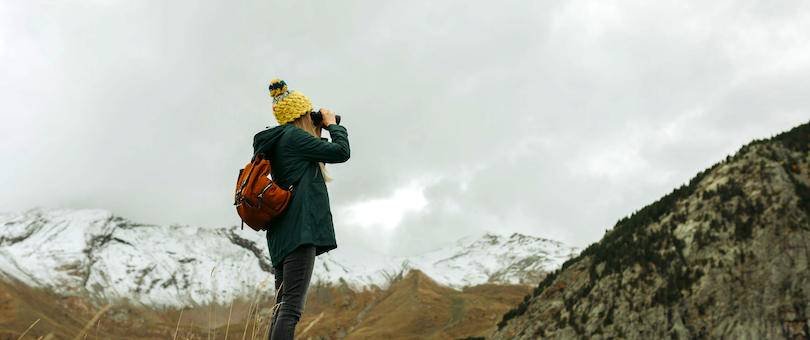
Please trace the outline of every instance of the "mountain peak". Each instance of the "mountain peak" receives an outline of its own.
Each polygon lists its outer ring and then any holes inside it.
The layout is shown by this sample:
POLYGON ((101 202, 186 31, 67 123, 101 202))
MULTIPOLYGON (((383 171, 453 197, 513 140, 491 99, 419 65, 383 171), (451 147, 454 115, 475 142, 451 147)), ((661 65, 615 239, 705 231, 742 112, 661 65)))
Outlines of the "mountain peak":
MULTIPOLYGON (((176 225, 168 226, 137 224, 105 210, 36 209, 20 214, 0 215, 0 276, 13 278, 31 286, 49 287, 59 292, 75 291, 90 297, 108 299, 126 298, 157 306, 177 306, 227 300, 237 295, 249 294, 250 288, 266 279, 272 269, 264 233, 240 231, 236 227, 213 229, 176 225)), ((490 231, 465 237, 448 246, 415 256, 397 257, 384 255, 362 247, 343 245, 317 258, 312 280, 314 285, 337 284, 343 283, 357 291, 374 286, 385 287, 408 275, 424 275, 437 284, 455 290, 486 283, 507 284, 537 284, 541 276, 561 264, 573 248, 560 245, 516 240, 535 240, 530 237, 507 239, 490 231)))

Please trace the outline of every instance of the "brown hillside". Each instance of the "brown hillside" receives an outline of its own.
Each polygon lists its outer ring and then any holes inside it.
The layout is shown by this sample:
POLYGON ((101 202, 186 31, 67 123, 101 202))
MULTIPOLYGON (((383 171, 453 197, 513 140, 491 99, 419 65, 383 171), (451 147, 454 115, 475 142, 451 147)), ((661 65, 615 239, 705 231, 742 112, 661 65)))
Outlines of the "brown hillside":
MULTIPOLYGON (((40 319, 24 337, 34 339, 53 333, 56 339, 73 339, 103 306, 97 306, 74 296, 59 296, 43 289, 34 289, 18 283, 0 281, 0 340, 16 340, 35 322, 40 319)), ((99 322, 88 331, 86 339, 120 339, 124 340, 173 339, 181 310, 157 311, 120 302, 102 316, 99 322)), ((201 306, 194 308, 186 308, 183 312, 182 321, 178 333, 178 339, 185 339, 190 335, 197 339, 206 337, 208 333, 209 306, 201 306)), ((244 330, 244 322, 248 309, 248 302, 235 301, 230 332, 232 339, 238 334, 240 340, 244 330)), ((217 322, 212 324, 225 324, 230 306, 219 306, 216 312, 217 322)), ((269 309, 271 302, 260 303, 260 308, 269 309)), ((216 330, 219 337, 223 337, 226 327, 216 330)), ((251 337, 253 330, 253 323, 247 334, 247 338, 251 337)))
POLYGON ((365 339, 453 339, 471 336, 484 336, 494 330, 499 317, 531 290, 529 286, 502 286, 489 284, 468 288, 461 292, 439 285, 419 270, 412 270, 404 279, 395 283, 386 291, 377 290, 354 293, 344 287, 310 293, 305 314, 299 324, 297 335, 314 340, 333 339, 359 340, 365 339), (323 315, 305 334, 304 329, 320 316, 322 311, 323 315), (329 308, 323 308, 325 299, 333 301, 329 308))
MULTIPOLYGON (((55 339, 73 339, 101 308, 76 297, 59 296, 42 289, 33 289, 18 283, 0 281, 0 340, 17 340, 30 325, 39 320, 25 336, 35 339, 53 332, 55 339)), ((175 328, 169 320, 165 319, 165 313, 158 313, 124 304, 119 304, 104 315, 97 324, 92 327, 88 333, 88 338, 136 340, 162 338, 170 338, 175 328)))
MULTIPOLYGON (((528 285, 505 286, 489 284, 466 288, 461 292, 439 285, 420 271, 414 270, 384 291, 376 287, 356 292, 343 285, 313 286, 308 294, 307 307, 295 333, 303 339, 451 339, 464 338, 470 336, 484 336, 493 331, 501 315, 517 303, 532 289, 528 285)), ((41 319, 24 337, 34 339, 53 333, 59 339, 73 339, 101 307, 75 297, 59 296, 42 289, 33 289, 17 283, 0 282, 0 340, 17 340, 24 331, 37 320, 41 319)), ((185 339, 192 333, 195 339, 208 338, 209 306, 186 308, 180 319, 180 310, 156 310, 119 303, 100 318, 99 339, 141 340, 146 339, 173 339, 179 318, 180 322, 178 338, 185 339)), ((227 330, 230 339, 242 339, 249 308, 248 302, 235 301, 230 326, 227 322, 230 305, 217 307, 216 316, 216 338, 223 338, 227 330)), ((266 338, 267 322, 263 323, 261 329, 256 329, 255 322, 251 321, 245 338, 266 338)), ((272 301, 263 301, 258 306, 263 316, 271 311, 272 301)), ((87 339, 96 339, 97 329, 95 324, 88 333, 87 339)))

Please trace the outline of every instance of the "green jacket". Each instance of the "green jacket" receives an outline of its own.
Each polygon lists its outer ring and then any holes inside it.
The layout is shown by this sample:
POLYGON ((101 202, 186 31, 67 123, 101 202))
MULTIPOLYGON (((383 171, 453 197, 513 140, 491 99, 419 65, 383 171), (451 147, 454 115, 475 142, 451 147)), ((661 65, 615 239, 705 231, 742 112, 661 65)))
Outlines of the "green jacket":
POLYGON ((286 189, 300 179, 300 182, 293 187, 291 201, 286 210, 268 229, 266 236, 273 267, 277 267, 285 257, 300 245, 311 244, 316 246, 316 256, 337 248, 329 199, 325 182, 317 162, 332 163, 341 163, 349 160, 350 152, 347 130, 343 127, 333 123, 326 128, 332 137, 332 142, 319 139, 291 124, 284 124, 260 132, 254 136, 254 156, 260 153, 265 153, 271 161, 271 175, 276 184, 286 189))

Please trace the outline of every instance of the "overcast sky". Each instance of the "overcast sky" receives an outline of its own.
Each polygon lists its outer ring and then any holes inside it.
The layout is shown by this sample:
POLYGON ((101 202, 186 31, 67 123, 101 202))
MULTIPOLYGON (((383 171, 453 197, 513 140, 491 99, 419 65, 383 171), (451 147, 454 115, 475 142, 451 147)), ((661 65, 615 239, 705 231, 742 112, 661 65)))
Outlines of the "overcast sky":
POLYGON ((553 239, 581 248, 599 240, 619 219, 651 203, 752 140, 773 136, 810 120, 810 1, 229 1, 45 1, 15 0, 0 2, 0 212, 18 212, 33 208, 102 208, 141 223, 228 227, 241 222, 232 205, 236 175, 251 157, 253 134, 276 124, 267 85, 274 78, 284 79, 290 88, 308 96, 316 107, 340 113, 353 150, 349 162, 326 166, 334 181, 328 184, 338 244, 356 244, 394 255, 410 255, 448 244, 463 236, 488 231, 507 236, 515 232, 553 239))

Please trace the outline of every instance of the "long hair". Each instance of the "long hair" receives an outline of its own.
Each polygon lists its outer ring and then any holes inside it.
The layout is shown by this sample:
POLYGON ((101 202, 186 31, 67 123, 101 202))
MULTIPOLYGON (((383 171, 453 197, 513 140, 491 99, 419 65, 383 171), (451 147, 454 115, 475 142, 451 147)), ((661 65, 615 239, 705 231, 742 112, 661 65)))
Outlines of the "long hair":
MULTIPOLYGON (((320 128, 314 125, 309 113, 307 113, 290 122, 294 125, 303 130, 307 132, 316 138, 321 138, 320 133, 320 128)), ((319 167, 322 174, 325 182, 331 182, 332 178, 328 176, 323 162, 319 162, 319 167)))

